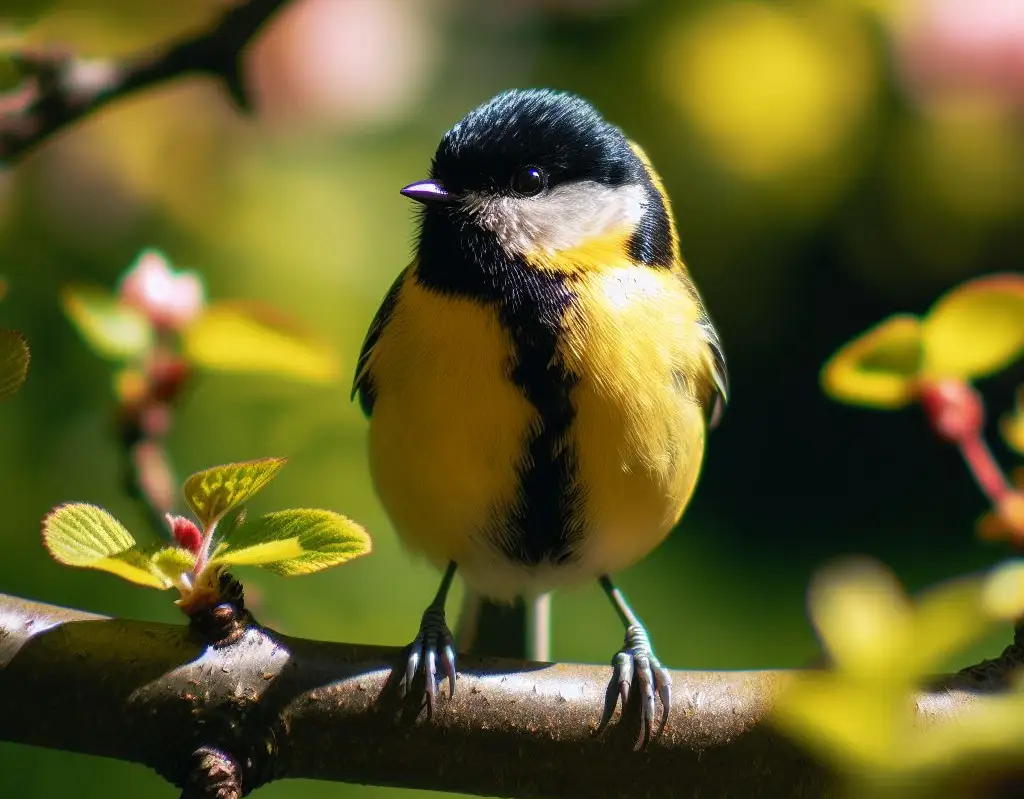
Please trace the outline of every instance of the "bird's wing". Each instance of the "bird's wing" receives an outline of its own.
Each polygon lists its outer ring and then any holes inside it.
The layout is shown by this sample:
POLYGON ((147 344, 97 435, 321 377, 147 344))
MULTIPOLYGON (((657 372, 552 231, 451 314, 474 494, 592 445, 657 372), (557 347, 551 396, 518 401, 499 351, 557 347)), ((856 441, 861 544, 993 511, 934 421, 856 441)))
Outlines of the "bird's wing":
POLYGON ((724 351, 719 334, 707 314, 702 308, 699 324, 712 356, 713 362, 712 375, 715 386, 714 394, 709 403, 710 410, 709 427, 713 430, 719 423, 729 399, 729 378, 724 351))
POLYGON ((362 410, 367 417, 371 416, 374 400, 374 391, 369 372, 370 361, 374 348, 390 319, 397 305, 402 286, 409 270, 407 266, 398 276, 383 299, 371 323, 362 346, 355 372, 351 393, 351 398, 358 396, 362 410))

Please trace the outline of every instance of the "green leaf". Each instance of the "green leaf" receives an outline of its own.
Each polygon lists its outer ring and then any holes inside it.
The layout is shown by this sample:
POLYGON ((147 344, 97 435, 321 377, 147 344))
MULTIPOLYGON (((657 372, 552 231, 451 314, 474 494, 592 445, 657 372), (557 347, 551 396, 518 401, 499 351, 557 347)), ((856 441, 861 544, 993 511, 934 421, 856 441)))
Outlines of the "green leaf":
POLYGON ((218 564, 258 566, 286 576, 307 574, 337 565, 371 551, 370 537, 361 526, 340 514, 320 509, 294 509, 271 513, 242 525, 229 540, 220 545, 211 562, 218 564))
POLYGON ((61 293, 61 303, 66 314, 90 347, 101 356, 115 360, 125 360, 141 356, 151 347, 153 340, 153 329, 146 317, 139 310, 121 303, 115 295, 103 290, 90 287, 66 287, 61 293))
POLYGON ((183 332, 183 343, 186 356, 199 367, 217 371, 268 374, 314 383, 334 382, 339 373, 339 365, 335 354, 329 346, 272 308, 252 303, 233 302, 212 304, 201 317, 183 332))
POLYGON ((73 503, 56 507, 43 521, 43 542, 53 558, 64 565, 108 571, 134 583, 161 589, 169 586, 152 572, 149 558, 136 549, 136 543, 132 536, 113 516, 103 509, 89 504, 73 503))
POLYGON ((26 379, 30 358, 30 352, 24 338, 16 331, 4 329, 0 329, 0 399, 5 399, 18 391, 26 379))
POLYGON ((266 458, 252 461, 226 464, 192 474, 185 480, 184 493, 187 503, 202 525, 207 529, 218 522, 225 513, 247 501, 270 482, 287 461, 283 458, 266 458))

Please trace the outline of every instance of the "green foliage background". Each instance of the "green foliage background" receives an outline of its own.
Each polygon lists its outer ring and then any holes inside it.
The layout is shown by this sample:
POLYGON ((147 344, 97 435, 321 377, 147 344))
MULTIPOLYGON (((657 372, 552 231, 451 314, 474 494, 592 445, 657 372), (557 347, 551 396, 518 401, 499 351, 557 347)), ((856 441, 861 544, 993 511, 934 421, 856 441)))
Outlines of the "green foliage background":
MULTIPOLYGON (((11 283, 0 321, 27 334, 35 359, 23 392, 0 407, 0 482, 4 503, 0 591, 112 614, 177 622, 170 595, 140 590, 109 576, 58 568, 40 546, 39 522, 52 505, 71 500, 102 504, 142 536, 146 520, 122 489, 120 454, 112 433, 109 365, 87 352, 59 310, 58 290, 70 281, 111 285, 140 249, 159 246, 178 266, 202 270, 212 297, 267 300, 322 333, 341 353, 346 378, 334 386, 313 388, 265 378, 210 376, 199 379, 177 416, 170 446, 181 475, 218 463, 280 454, 292 463, 253 503, 254 513, 289 507, 326 507, 356 518, 374 535, 375 552, 340 569, 292 581, 261 573, 246 575, 261 620, 292 635, 398 645, 408 641, 439 576, 402 552, 370 485, 364 455, 366 423, 349 399, 347 378, 378 302, 410 254, 414 216, 397 188, 424 175, 438 138, 464 111, 509 86, 548 85, 580 91, 647 149, 673 196, 686 256, 726 341, 736 400, 714 437, 699 495, 674 539, 620 580, 649 626, 662 660, 675 668, 799 667, 817 654, 802 599, 811 571, 831 554, 855 550, 881 557, 913 588, 989 564, 1002 552, 974 541, 970 529, 984 506, 951 450, 933 441, 914 412, 882 416, 830 405, 817 386, 817 368, 838 345, 892 310, 922 311, 951 284, 981 272, 1019 269, 1023 252, 1020 120, 1010 110, 924 112, 901 93, 889 55, 886 19, 852 1, 794 4, 618 0, 589 4, 552 0, 393 0, 387 4, 432 54, 386 120, 353 111, 336 124, 286 126, 239 119, 212 84, 185 81, 112 107, 0 177, 0 271, 11 283)), ((0 9, 13 20, 12 36, 67 43, 94 54, 129 51, 209 18, 216 3, 197 0, 162 5, 111 0, 19 0, 0 9)), ((24 797, 172 796, 172 790, 139 766, 0 744, 0 794, 24 797)), ((559 594, 554 604, 554 656, 560 659, 606 662, 622 639, 619 624, 596 586, 559 594)), ((263 797, 397 796, 401 791, 312 783, 281 783, 261 790, 263 797)), ((1017 373, 985 385, 994 409, 1008 408, 1017 373)), ((390 68, 387 47, 365 56, 370 74, 390 68)), ((999 651, 994 639, 969 656, 999 651)))

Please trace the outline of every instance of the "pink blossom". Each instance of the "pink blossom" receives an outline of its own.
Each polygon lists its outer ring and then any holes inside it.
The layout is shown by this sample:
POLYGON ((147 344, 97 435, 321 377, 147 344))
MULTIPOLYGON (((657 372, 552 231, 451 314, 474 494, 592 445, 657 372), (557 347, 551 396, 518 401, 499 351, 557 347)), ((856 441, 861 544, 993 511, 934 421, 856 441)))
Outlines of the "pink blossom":
POLYGON ((1020 0, 913 0, 897 32, 895 41, 897 64, 909 89, 922 98, 943 94, 983 94, 1011 104, 1024 104, 1024 3, 1020 0))
POLYGON ((119 294, 123 302, 141 310, 155 326, 171 330, 182 330, 202 312, 204 305, 204 287, 198 274, 190 271, 177 271, 172 269, 163 255, 152 250, 143 252, 122 278, 119 288, 119 294))

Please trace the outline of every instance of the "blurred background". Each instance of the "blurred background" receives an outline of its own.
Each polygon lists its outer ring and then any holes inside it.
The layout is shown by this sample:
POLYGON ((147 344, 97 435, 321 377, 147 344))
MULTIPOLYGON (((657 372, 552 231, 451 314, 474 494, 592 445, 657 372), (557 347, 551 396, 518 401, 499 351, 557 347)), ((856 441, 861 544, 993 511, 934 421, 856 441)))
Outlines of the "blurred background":
MULTIPOLYGON (((429 567, 402 552, 370 485, 364 457, 366 422, 348 398, 350 373, 377 304, 411 253, 414 215, 398 188, 424 176, 440 135, 468 110, 506 87, 543 85, 579 91, 648 150, 673 199, 685 255, 723 337, 735 398, 713 437, 697 497, 675 536, 619 579, 651 630, 660 658, 673 668, 736 669, 801 666, 818 652, 805 616, 804 591, 812 571, 834 555, 859 551, 885 560, 911 590, 991 564, 1007 552, 973 538, 973 523, 986 507, 953 449, 934 440, 917 410, 883 414, 835 405, 818 388, 818 368, 836 347, 893 311, 923 312, 943 291, 976 274, 1020 270, 1024 259, 1024 5, 1017 0, 808 0, 804 3, 634 0, 293 0, 249 49, 245 77, 258 111, 242 119, 214 84, 190 78, 115 104, 0 175, 0 272, 10 284, 0 323, 25 332, 35 355, 26 388, 0 408, 0 482, 5 500, 0 591, 110 614, 176 622, 171 596, 130 586, 108 575, 57 567, 40 546, 39 521, 54 504, 74 500, 101 503, 147 540, 145 517, 123 491, 109 365, 87 351, 58 307, 58 289, 71 281, 111 286, 142 247, 160 247, 176 266, 200 270, 212 297, 266 300, 321 333, 338 350, 344 375, 335 385, 310 387, 267 377, 200 376, 179 411, 169 443, 180 474, 232 460, 284 454, 292 463, 252 504, 257 511, 306 506, 337 509, 364 523, 374 536, 375 553, 336 570, 293 581, 251 571, 244 578, 258 596, 261 620, 291 635, 396 645, 408 642, 439 578, 429 567)), ((143 3, 128 0, 2 0, 0 43, 60 44, 92 56, 128 53, 205 24, 224 5, 213 0, 143 3)), ((1 794, 25 798, 61 795, 168 797, 176 792, 140 766, 0 744, 1 794)), ((621 628, 597 586, 556 596, 553 655, 562 659, 606 663, 621 641, 621 628)), ((294 781, 261 788, 261 797, 399 797, 415 792, 294 781)), ((986 382, 992 418, 1008 408, 1020 371, 986 382)), ((1009 638, 1003 635, 964 657, 992 656, 1009 638)), ((998 458, 1013 462, 993 435, 998 458)))

